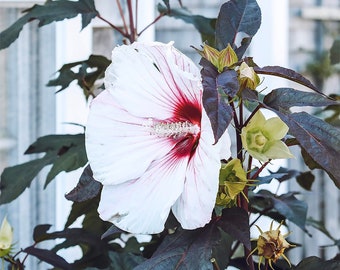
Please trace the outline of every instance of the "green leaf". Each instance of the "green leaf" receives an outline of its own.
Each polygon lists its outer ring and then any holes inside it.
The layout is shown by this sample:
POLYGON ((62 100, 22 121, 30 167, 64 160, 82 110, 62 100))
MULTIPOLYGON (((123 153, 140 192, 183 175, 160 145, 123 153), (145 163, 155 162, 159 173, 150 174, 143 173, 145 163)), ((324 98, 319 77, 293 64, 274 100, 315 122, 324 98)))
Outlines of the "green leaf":
POLYGON ((59 92, 65 89, 69 86, 72 81, 76 80, 78 84, 84 91, 86 97, 94 93, 93 92, 96 80, 103 78, 105 71, 111 62, 106 57, 98 55, 90 55, 90 57, 86 60, 69 63, 64 65, 58 70, 59 74, 57 78, 53 79, 48 82, 47 86, 60 86, 60 88, 56 91, 59 92), (73 71, 78 68, 77 72, 73 71))
POLYGON ((229 43, 235 50, 237 54, 239 59, 241 59, 249 45, 253 36, 255 35, 259 28, 261 24, 261 11, 256 1, 257 0, 230 0, 222 5, 217 19, 216 26, 216 44, 218 49, 221 50, 227 47, 229 43), (237 49, 236 40, 242 35, 247 35, 241 40, 241 44, 237 49))
POLYGON ((59 155, 57 159, 55 160, 53 165, 49 173, 48 173, 44 187, 45 188, 59 173, 63 171, 68 172, 72 171, 84 166, 87 162, 87 157, 85 148, 85 144, 84 140, 81 140, 84 138, 80 138, 80 140, 74 140, 74 144, 71 144, 64 153, 59 155))
POLYGON ((57 267, 66 270, 73 269, 69 263, 64 259, 60 256, 58 255, 54 252, 49 250, 37 248, 33 246, 31 246, 25 249, 22 251, 30 255, 34 256, 40 260, 45 262, 55 267, 57 267))
POLYGON ((332 65, 339 64, 340 62, 340 37, 339 37, 335 40, 334 40, 333 44, 330 50, 330 61, 332 65))
POLYGON ((24 11, 25 15, 18 20, 7 29, 0 33, 0 50, 6 48, 17 39, 22 29, 25 24, 34 20, 38 20, 39 22, 38 26, 40 27, 51 23, 56 21, 60 21, 65 19, 69 19, 75 17, 80 13, 82 17, 82 29, 86 27, 90 23, 92 19, 98 15, 98 12, 95 7, 93 0, 82 0, 76 1, 60 0, 58 1, 46 1, 44 5, 35 5, 31 8, 24 11))
POLYGON ((1 191, 0 198, 0 204, 8 203, 15 199, 29 186, 36 175, 46 166, 53 163, 53 165, 46 179, 45 186, 46 187, 54 177, 62 171, 71 171, 83 166, 87 163, 87 159, 85 149, 85 139, 84 134, 76 134, 74 135, 48 135, 37 139, 25 152, 25 154, 29 154, 46 153, 44 157, 21 164, 11 167, 6 168, 1 175, 1 182, 0 187, 1 191))
POLYGON ((46 166, 54 162, 56 158, 56 155, 52 153, 48 153, 42 158, 34 160, 18 165, 11 167, 5 168, 1 176, 0 191, 1 189, 0 200, 0 204, 8 203, 16 199, 19 195, 23 193, 25 189, 29 187, 32 181, 37 174, 46 166))
POLYGON ((74 135, 49 135, 41 137, 26 150, 25 154, 40 153, 45 152, 53 154, 55 158, 53 162, 53 166, 47 176, 44 188, 50 183, 53 178, 63 171, 68 172, 83 167, 87 163, 87 159, 85 147, 85 138, 84 134, 76 134, 74 135))
POLYGON ((93 173, 89 164, 88 166, 86 166, 82 174, 76 187, 71 191, 67 194, 65 195, 66 199, 70 200, 74 202, 80 202, 85 201, 91 199, 95 197, 100 193, 102 185, 93 178, 93 173))
POLYGON ((258 74, 262 74, 275 76, 287 79, 295 82, 305 86, 321 94, 322 94, 308 79, 304 77, 300 74, 293 70, 278 66, 266 66, 261 68, 256 66, 254 66, 254 71, 258 74))
POLYGON ((310 172, 312 171, 307 171, 302 173, 296 177, 297 183, 306 190, 311 191, 311 188, 315 180, 315 176, 310 172))
POLYGON ((201 71, 203 88, 203 105, 211 123, 212 128, 214 135, 215 141, 216 143, 223 134, 227 128, 231 121, 233 116, 233 112, 231 106, 226 103, 224 97, 222 97, 218 90, 217 79, 218 73, 215 67, 211 63, 206 60, 202 58, 200 63, 203 67, 201 71))
POLYGON ((215 25, 216 19, 207 18, 203 16, 199 15, 194 15, 184 7, 180 8, 170 8, 169 4, 163 5, 159 3, 158 6, 158 10, 161 14, 165 14, 170 17, 173 17, 177 19, 180 19, 187 23, 191 24, 198 30, 201 35, 202 40, 203 42, 207 41, 212 47, 214 45, 215 31, 215 25))
POLYGON ((290 108, 296 106, 315 106, 313 107, 321 106, 336 105, 340 106, 340 103, 325 96, 318 93, 312 93, 308 92, 300 91, 290 88, 279 88, 275 89, 265 96, 264 101, 265 104, 276 110, 282 111, 286 111, 290 108))
POLYGON ((304 259, 295 267, 291 270, 319 270, 323 269, 332 270, 336 270, 340 269, 340 260, 331 260, 325 261, 317 257, 313 256, 312 257, 308 257, 304 259))

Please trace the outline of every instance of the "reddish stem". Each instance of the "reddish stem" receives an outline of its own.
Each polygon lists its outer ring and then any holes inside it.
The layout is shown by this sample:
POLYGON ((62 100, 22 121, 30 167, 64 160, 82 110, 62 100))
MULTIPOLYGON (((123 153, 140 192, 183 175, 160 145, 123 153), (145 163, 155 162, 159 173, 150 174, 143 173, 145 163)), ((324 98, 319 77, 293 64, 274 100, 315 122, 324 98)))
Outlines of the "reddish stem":
POLYGON ((114 25, 110 22, 104 18, 99 14, 98 13, 97 17, 108 24, 111 27, 122 35, 122 36, 127 37, 128 37, 128 33, 126 33, 120 28, 114 25))
POLYGON ((124 26, 125 33, 128 33, 128 28, 125 20, 124 13, 122 7, 120 3, 120 0, 116 0, 116 1, 120 15, 123 23, 123 28, 124 26))
POLYGON ((130 43, 133 43, 136 39, 136 34, 133 15, 132 2, 131 0, 127 0, 128 12, 129 16, 129 20, 130 34, 129 39, 130 43))
POLYGON ((162 13, 160 14, 149 24, 143 29, 138 33, 137 32, 137 36, 139 36, 151 26, 154 24, 166 14, 167 13, 162 13))

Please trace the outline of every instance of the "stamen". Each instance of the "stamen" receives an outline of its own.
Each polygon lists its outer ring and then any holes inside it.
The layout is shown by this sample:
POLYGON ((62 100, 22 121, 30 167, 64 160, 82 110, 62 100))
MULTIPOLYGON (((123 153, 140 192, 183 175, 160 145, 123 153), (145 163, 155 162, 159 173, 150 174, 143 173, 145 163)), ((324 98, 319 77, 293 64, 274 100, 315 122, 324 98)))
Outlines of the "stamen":
POLYGON ((184 137, 190 134, 195 135, 199 134, 200 130, 200 128, 197 124, 193 124, 187 121, 183 122, 162 122, 154 123, 153 119, 148 119, 147 123, 144 124, 144 126, 150 128, 150 134, 152 135, 156 135, 159 137, 171 137, 175 139, 178 138, 184 137))

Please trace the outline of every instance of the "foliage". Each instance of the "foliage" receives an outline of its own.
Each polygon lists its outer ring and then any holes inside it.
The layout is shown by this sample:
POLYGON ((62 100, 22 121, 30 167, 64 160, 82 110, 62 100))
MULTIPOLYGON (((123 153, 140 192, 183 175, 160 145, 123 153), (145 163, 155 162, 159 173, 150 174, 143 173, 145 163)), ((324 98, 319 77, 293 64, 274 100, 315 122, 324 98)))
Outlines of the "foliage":
MULTIPOLYGON (((251 254, 250 228, 255 224, 249 223, 249 213, 269 217, 287 226, 287 221, 294 223, 308 234, 307 226, 312 226, 326 235, 339 247, 340 241, 334 238, 324 225, 307 217, 307 204, 296 196, 300 193, 293 191, 279 195, 264 189, 258 191, 253 185, 261 186, 275 179, 281 182, 295 180, 306 190, 311 190, 314 180, 313 170, 317 168, 326 171, 336 186, 340 189, 340 169, 337 162, 340 151, 340 133, 338 128, 332 124, 339 115, 339 96, 327 97, 306 78, 293 70, 277 66, 260 67, 249 57, 244 56, 261 23, 261 11, 256 0, 230 0, 222 5, 217 18, 208 18, 190 13, 182 4, 175 8, 167 1, 158 4, 159 15, 152 24, 167 15, 193 25, 201 34, 202 42, 210 45, 214 53, 229 48, 233 50, 238 59, 230 64, 218 68, 203 55, 200 63, 203 88, 203 106, 209 118, 216 143, 227 129, 235 130, 237 159, 243 167, 247 184, 242 185, 243 191, 238 191, 233 205, 215 209, 211 222, 204 227, 194 230, 183 230, 171 214, 162 233, 153 235, 150 241, 140 244, 133 235, 127 240, 122 240, 124 232, 99 218, 97 211, 102 186, 94 178, 86 156, 84 134, 66 135, 51 135, 39 138, 26 150, 25 154, 35 154, 36 159, 6 169, 1 173, 0 204, 5 204, 17 199, 45 166, 52 165, 45 181, 45 188, 61 172, 68 172, 84 167, 78 185, 65 196, 73 205, 64 229, 60 231, 50 232, 51 224, 37 225, 33 233, 33 244, 13 256, 3 258, 17 269, 23 269, 25 262, 18 257, 21 252, 35 257, 59 269, 223 269, 230 265, 243 269, 254 269, 256 265, 251 254), (271 160, 260 163, 260 167, 255 166, 252 158, 242 145, 241 131, 260 109, 267 109, 275 113, 289 128, 289 135, 281 141, 288 146, 295 145, 301 149, 301 156, 310 170, 304 172, 283 168, 264 176, 260 175, 271 160), (311 89, 307 92, 291 88, 277 88, 264 95, 257 92, 258 81, 252 84, 244 84, 240 79, 241 65, 257 75, 267 75, 284 78, 311 89), (335 113, 324 121, 305 112, 292 112, 292 107, 322 107, 335 113), (70 264, 56 252, 79 245, 83 257, 70 264), (56 239, 63 239, 51 249, 38 248, 37 244, 56 239), (84 217, 81 228, 71 227, 79 217, 84 217), (244 246, 244 255, 238 255, 238 246, 244 246), (117 240, 123 241, 123 245, 118 244, 117 240)), ((34 20, 39 20, 39 27, 51 23, 81 15, 83 29, 97 16, 132 43, 145 29, 137 34, 134 25, 121 28, 104 19, 96 9, 93 0, 80 1, 48 1, 43 5, 36 5, 24 11, 23 16, 0 34, 0 49, 7 48, 17 39, 24 25, 34 20)), ((85 98, 94 97, 102 86, 101 78, 111 61, 100 55, 92 55, 86 60, 65 64, 58 71, 58 76, 48 82, 48 86, 59 86, 58 92, 65 90, 74 79, 84 91, 85 98)), ((304 259, 291 269, 339 269, 339 258, 327 261, 314 257, 304 259)), ((339 40, 331 48, 331 64, 337 64, 339 40)), ((129 20, 133 22, 132 2, 127 0, 129 20)), ((274 269, 288 269, 279 260, 274 269)))

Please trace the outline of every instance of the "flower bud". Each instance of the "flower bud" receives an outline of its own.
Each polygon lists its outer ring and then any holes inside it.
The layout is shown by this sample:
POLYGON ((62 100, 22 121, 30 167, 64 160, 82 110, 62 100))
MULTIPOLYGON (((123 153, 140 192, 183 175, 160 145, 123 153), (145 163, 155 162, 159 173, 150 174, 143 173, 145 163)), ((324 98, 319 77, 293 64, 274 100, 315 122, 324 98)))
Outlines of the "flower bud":
POLYGON ((201 56, 205 58, 213 64, 217 69, 219 73, 221 73, 225 67, 230 67, 236 63, 238 62, 238 58, 235 52, 229 44, 226 48, 221 51, 219 51, 212 47, 204 43, 203 50, 204 51, 200 51, 201 56))
POLYGON ((260 81, 260 79, 256 72, 254 71, 253 67, 249 67, 245 62, 242 62, 239 69, 239 77, 240 85, 244 88, 246 87, 250 89, 255 90, 258 85, 259 85, 260 81))
POLYGON ((9 254, 11 250, 11 247, 13 239, 13 230, 11 226, 8 222, 6 216, 3 220, 0 230, 0 257, 3 257, 9 254))

